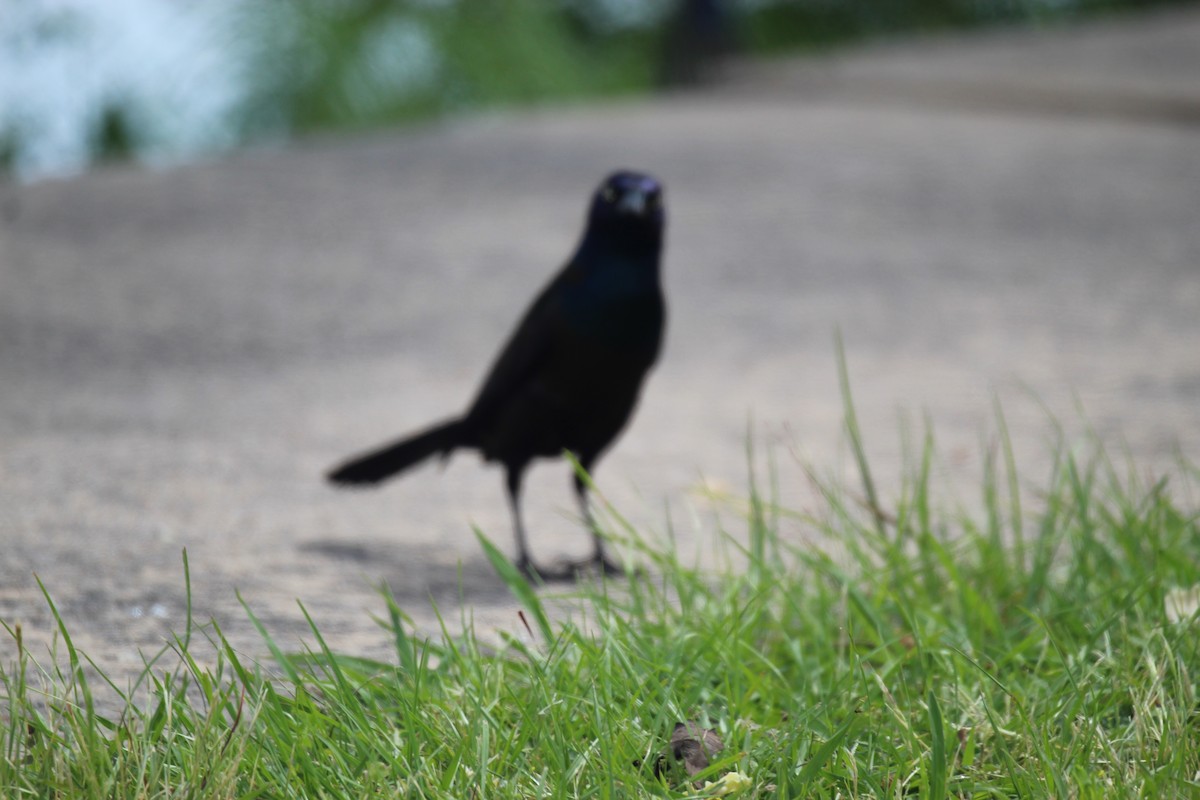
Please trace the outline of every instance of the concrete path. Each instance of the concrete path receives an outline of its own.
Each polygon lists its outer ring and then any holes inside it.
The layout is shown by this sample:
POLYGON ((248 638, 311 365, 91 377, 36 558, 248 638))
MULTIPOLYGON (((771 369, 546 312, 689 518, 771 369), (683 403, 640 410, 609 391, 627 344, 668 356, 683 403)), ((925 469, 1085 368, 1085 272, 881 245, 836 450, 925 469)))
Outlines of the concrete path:
MULTIPOLYGON (((515 317, 575 244, 588 191, 613 166, 654 170, 669 186, 669 345, 633 425, 596 474, 604 493, 647 532, 663 532, 669 514, 683 547, 705 556, 718 522, 740 532, 735 509, 712 504, 699 489, 746 491, 745 441, 750 420, 761 451, 773 446, 783 500, 798 508, 818 507, 801 465, 831 476, 853 476, 843 442, 833 338, 841 328, 869 449, 888 493, 898 484, 903 427, 918 436, 923 415, 936 427, 947 504, 971 501, 984 450, 994 438, 993 396, 1002 401, 1026 480, 1043 482, 1057 417, 1072 437, 1090 424, 1107 443, 1125 446, 1143 474, 1169 469, 1177 453, 1200 458, 1200 12, 1183 12, 1074 29, 890 45, 823 60, 752 65, 706 93, 609 106, 492 116, 350 139, 320 140, 167 171, 109 168, 69 181, 0 190, 0 617, 41 647, 54 631, 34 574, 51 590, 77 643, 116 676, 129 674, 184 621, 181 550, 188 549, 197 617, 215 617, 247 654, 266 653, 237 602, 236 589, 286 648, 309 640, 296 600, 303 601, 335 648, 386 658, 389 644, 370 617, 384 612, 376 587, 386 584, 423 631, 434 631, 430 598, 453 623, 463 608, 481 630, 518 630, 513 605, 474 541, 473 523, 506 549, 512 546, 499 473, 464 455, 372 493, 333 492, 319 478, 335 460, 462 408, 515 317)), ((561 463, 534 469, 526 494, 534 552, 546 561, 587 549, 561 463)), ((785 536, 811 538, 807 525, 789 521, 785 536)), ((12 642, 0 640, 0 660, 12 658, 12 642)))

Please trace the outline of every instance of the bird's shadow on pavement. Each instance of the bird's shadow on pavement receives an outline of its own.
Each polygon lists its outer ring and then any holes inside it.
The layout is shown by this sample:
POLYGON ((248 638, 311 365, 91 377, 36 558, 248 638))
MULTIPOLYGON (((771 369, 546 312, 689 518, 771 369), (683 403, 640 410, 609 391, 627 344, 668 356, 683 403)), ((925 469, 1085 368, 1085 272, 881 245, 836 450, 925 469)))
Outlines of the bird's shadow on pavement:
POLYGON ((391 542, 353 542, 334 540, 313 540, 299 544, 298 550, 321 559, 360 567, 376 576, 375 583, 382 583, 401 606, 433 600, 437 604, 465 602, 494 603, 512 598, 509 590, 482 552, 447 554, 446 549, 435 545, 408 545, 401 547, 391 542))

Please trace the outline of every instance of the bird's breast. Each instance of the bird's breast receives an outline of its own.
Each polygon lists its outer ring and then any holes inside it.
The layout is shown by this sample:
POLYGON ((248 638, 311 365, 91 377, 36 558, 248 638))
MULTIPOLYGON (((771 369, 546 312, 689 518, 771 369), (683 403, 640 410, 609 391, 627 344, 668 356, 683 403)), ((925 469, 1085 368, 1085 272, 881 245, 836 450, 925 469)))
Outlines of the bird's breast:
POLYGON ((632 356, 639 354, 652 360, 657 353, 665 321, 665 305, 656 266, 632 262, 619 262, 606 265, 603 269, 594 269, 570 287, 564 296, 563 309, 567 324, 575 336, 632 356))
POLYGON ((660 292, 608 292, 599 292, 588 301, 567 310, 567 321, 573 335, 580 340, 627 355, 635 360, 652 359, 657 353, 664 325, 664 302, 660 292))

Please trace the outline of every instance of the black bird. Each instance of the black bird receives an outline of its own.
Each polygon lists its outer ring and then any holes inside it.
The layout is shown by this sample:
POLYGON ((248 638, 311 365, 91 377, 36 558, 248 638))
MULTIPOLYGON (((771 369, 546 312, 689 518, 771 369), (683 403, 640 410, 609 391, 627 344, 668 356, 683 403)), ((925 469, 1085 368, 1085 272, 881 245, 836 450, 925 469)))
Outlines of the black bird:
MULTIPOLYGON (((662 184, 647 174, 618 170, 595 190, 581 241, 568 262, 534 300, 499 355, 466 413, 345 463, 327 475, 334 484, 374 484, 398 474, 435 454, 445 458, 457 449, 477 449, 485 461, 503 464, 514 527, 518 566, 525 574, 546 579, 571 577, 573 568, 557 573, 539 569, 529 555, 520 507, 522 474, 533 459, 570 453, 588 473, 630 419, 646 376, 659 354, 665 323, 665 303, 659 274, 665 222, 662 184)), ((574 567, 594 564, 610 574, 619 571, 607 558, 589 510, 586 483, 576 473, 573 484, 584 518, 592 531, 594 550, 590 559, 574 567)))

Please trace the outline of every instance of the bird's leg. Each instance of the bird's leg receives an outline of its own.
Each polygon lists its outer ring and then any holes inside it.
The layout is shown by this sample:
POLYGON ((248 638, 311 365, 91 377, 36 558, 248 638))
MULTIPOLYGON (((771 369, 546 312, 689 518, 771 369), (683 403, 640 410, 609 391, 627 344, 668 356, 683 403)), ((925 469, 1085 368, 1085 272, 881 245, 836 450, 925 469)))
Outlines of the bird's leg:
MULTIPOLYGON (((581 564, 583 566, 595 564, 604 574, 615 575, 623 574, 623 570, 609 559, 604 551, 603 542, 599 529, 591 512, 587 494, 587 486, 580 473, 576 472, 574 476, 574 487, 584 521, 591 533, 594 547, 591 559, 581 564)), ((588 467, 581 462, 581 468, 586 472, 588 467)))
POLYGON ((508 467, 506 471, 506 488, 513 520, 514 532, 517 551, 517 559, 515 564, 516 568, 528 577, 532 577, 538 573, 529 555, 520 506, 520 496, 523 467, 517 467, 508 467))
POLYGON ((515 565, 520 572, 530 579, 535 579, 545 583, 553 581, 573 580, 575 570, 549 571, 536 565, 529 553, 520 505, 520 495, 524 464, 514 467, 508 467, 506 471, 506 487, 513 520, 517 554, 515 565))

